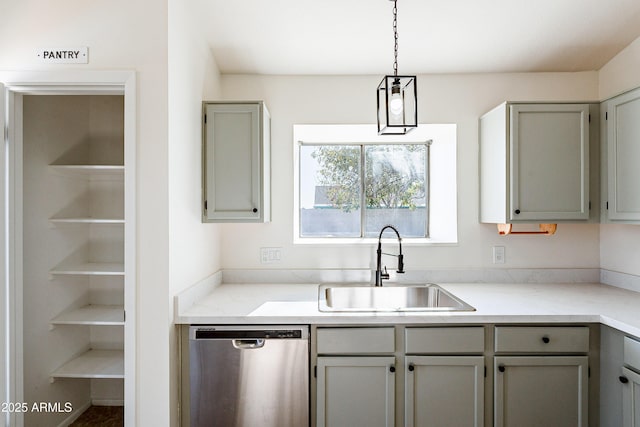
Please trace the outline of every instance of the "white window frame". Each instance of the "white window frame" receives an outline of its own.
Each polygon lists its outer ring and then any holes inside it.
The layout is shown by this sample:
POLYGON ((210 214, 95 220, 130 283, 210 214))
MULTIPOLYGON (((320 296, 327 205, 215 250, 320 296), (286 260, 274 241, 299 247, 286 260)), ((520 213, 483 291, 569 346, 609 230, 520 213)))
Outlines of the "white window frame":
POLYGON ((300 152, 299 148, 301 144, 333 144, 356 145, 381 144, 417 144, 432 141, 430 148, 428 218, 429 238, 403 238, 403 244, 451 245, 457 243, 457 227, 456 138, 456 124, 421 124, 406 135, 378 135, 376 125, 293 125, 293 148, 294 180, 293 197, 293 237, 294 244, 369 244, 378 240, 374 238, 357 237, 349 238, 321 237, 300 237, 300 152))

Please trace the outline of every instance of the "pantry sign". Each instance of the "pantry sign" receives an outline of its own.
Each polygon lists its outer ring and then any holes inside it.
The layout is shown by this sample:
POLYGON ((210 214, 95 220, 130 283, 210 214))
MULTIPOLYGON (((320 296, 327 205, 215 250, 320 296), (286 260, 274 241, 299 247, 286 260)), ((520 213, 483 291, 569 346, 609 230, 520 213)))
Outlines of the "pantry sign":
POLYGON ((47 63, 64 64, 72 64, 70 63, 84 64, 88 64, 88 47, 84 46, 84 47, 51 48, 46 48, 38 49, 37 56, 41 62, 47 63))

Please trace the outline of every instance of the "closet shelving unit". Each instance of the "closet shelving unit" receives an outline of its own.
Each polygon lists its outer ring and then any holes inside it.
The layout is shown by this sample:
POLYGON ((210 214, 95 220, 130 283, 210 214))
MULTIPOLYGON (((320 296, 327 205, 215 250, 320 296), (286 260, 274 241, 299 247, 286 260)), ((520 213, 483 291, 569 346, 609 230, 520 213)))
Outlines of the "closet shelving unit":
POLYGON ((51 375, 52 379, 61 378, 76 378, 99 379, 124 379, 124 352, 121 350, 96 350, 92 349, 74 358, 56 370, 51 375))
MULTIPOLYGON (((100 276, 121 279, 123 293, 125 271, 124 258, 124 177, 123 146, 113 146, 113 140, 106 148, 88 140, 85 147, 80 150, 81 156, 63 157, 48 166, 50 174, 76 188, 85 188, 82 194, 48 219, 51 227, 59 228, 63 235, 67 229, 85 228, 86 242, 61 262, 49 271, 50 277, 64 281, 69 276, 84 277, 87 283, 100 276)), ((90 341, 84 351, 71 356, 69 360, 50 374, 51 381, 60 378, 124 379, 124 353, 123 349, 95 348, 90 341)), ((94 302, 90 295, 86 300, 70 303, 69 307, 50 320, 50 328, 83 325, 98 331, 91 334, 100 336, 100 327, 125 327, 124 303, 94 302)))
MULTIPOLYGON (((70 177, 85 178, 93 178, 100 177, 108 179, 124 180, 124 165, 63 165, 57 164, 55 165, 50 165, 50 169, 56 173, 70 177)), ((53 224, 125 224, 124 215, 104 214, 101 215, 91 214, 85 211, 71 213, 65 212, 50 218, 49 221, 53 224)))
POLYGON ((79 325, 102 326, 124 326, 124 313, 123 306, 113 305, 87 304, 88 305, 68 310, 62 313, 51 320, 51 325, 79 325))

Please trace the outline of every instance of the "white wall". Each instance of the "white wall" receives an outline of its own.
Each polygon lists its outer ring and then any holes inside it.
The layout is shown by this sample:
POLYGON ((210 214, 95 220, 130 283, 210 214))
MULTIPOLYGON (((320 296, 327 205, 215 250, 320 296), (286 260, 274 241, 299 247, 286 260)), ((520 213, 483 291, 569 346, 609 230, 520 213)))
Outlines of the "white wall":
MULTIPOLYGON (((492 268, 491 247, 498 244, 506 247, 506 268, 599 268, 599 229, 597 224, 572 225, 560 224, 556 236, 498 236, 495 226, 478 223, 478 117, 504 100, 563 100, 598 100, 598 76, 596 72, 569 73, 452 75, 432 75, 418 76, 419 118, 420 123, 455 123, 458 127, 458 245, 434 247, 407 246, 405 261, 407 269, 466 268, 492 268)), ((293 215, 293 155, 292 124, 345 123, 375 123, 375 89, 382 76, 266 76, 222 75, 222 87, 224 99, 264 99, 270 109, 272 120, 272 222, 268 224, 224 224, 222 239, 222 264, 225 269, 263 268, 309 269, 318 268, 370 268, 374 260, 372 245, 356 245, 340 247, 293 245, 292 219, 293 215), (260 265, 259 247, 283 247, 282 263, 260 265)))
POLYGON ((640 38, 638 38, 618 54, 599 70, 599 99, 604 100, 618 94, 640 86, 640 73, 637 71, 640 70, 640 38))
POLYGON ((169 210, 170 264, 170 289, 174 294, 221 269, 219 225, 202 223, 202 128, 201 113, 203 100, 218 99, 220 95, 220 74, 211 52, 193 24, 192 9, 181 0, 173 0, 169 2, 170 11, 169 26, 169 210))
POLYGON ((124 69, 137 71, 137 274, 137 397, 136 426, 168 426, 170 399, 170 368, 169 327, 172 318, 168 306, 169 286, 169 246, 167 95, 167 7, 166 1, 134 0, 116 0, 105 2, 86 2, 74 0, 61 0, 53 2, 34 0, 13 1, 0 0, 0 70, 103 70, 124 69), (90 63, 86 65, 44 65, 37 60, 36 49, 44 47, 77 46, 89 46, 90 63))
MULTIPOLYGON (((602 224, 600 230, 601 247, 600 248, 601 268, 629 274, 640 275, 640 229, 640 225, 602 224)), ((638 38, 602 68, 599 73, 600 96, 603 100, 623 92, 640 86, 640 38, 638 38)))
MULTIPOLYGON (((216 224, 205 224, 201 223, 202 187, 202 141, 201 106, 203 100, 220 98, 220 77, 218 69, 210 50, 198 30, 200 26, 195 24, 197 17, 193 16, 194 8, 182 0, 169 0, 169 49, 168 53, 169 121, 169 297, 169 312, 173 313, 172 296, 222 268, 220 252, 220 227, 216 224)), ((171 408, 171 425, 178 425, 177 403, 178 399, 178 349, 175 328, 169 323, 171 366, 170 404, 171 408)))

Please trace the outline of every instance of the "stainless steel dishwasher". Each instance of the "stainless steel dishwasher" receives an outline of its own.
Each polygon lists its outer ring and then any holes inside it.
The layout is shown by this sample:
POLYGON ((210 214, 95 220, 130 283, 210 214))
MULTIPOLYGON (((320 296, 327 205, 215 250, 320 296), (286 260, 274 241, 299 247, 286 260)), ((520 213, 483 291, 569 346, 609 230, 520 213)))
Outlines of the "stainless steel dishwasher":
POLYGON ((192 427, 309 427, 309 330, 307 326, 189 326, 188 357, 189 364, 188 373, 188 394, 188 415, 182 420, 192 427))

